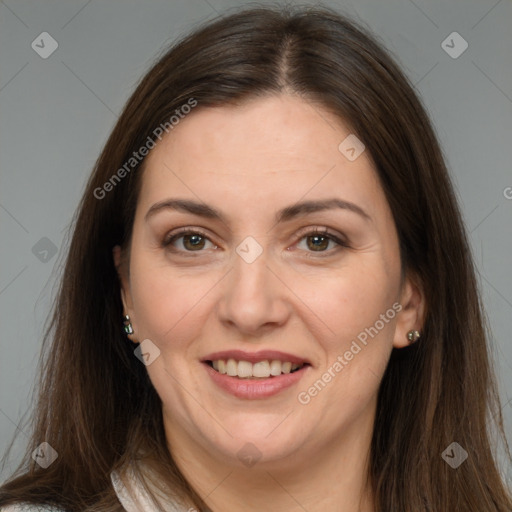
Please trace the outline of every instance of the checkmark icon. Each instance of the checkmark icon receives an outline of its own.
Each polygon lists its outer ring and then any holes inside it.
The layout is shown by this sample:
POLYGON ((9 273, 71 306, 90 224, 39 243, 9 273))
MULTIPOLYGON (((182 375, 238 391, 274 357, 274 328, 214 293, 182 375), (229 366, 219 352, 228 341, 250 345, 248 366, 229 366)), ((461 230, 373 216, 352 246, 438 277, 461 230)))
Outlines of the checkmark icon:
POLYGON ((157 345, 149 339, 144 339, 134 351, 134 355, 146 366, 150 365, 160 356, 161 352, 157 345))
POLYGON ((351 156, 353 159, 356 149, 353 147, 349 148, 347 148, 346 151, 347 154, 350 154, 350 158, 351 156))
POLYGON ((247 443, 238 451, 237 456, 238 458, 245 466, 250 467, 254 466, 262 456, 261 451, 252 443, 247 443))
POLYGON ((350 134, 339 144, 338 149, 350 162, 354 161, 365 151, 365 146, 361 140, 354 134, 350 134))
POLYGON ((450 458, 454 458, 455 456, 454 450, 452 448, 449 453, 445 453, 445 457, 450 458))
POLYGON ((58 47, 58 42, 47 32, 42 32, 32 41, 31 46, 34 51, 43 59, 49 58, 55 51, 58 47))
POLYGON ((39 259, 42 263, 46 263, 51 260, 58 250, 57 246, 49 239, 47 237, 43 237, 32 247, 32 251, 33 255, 39 259))
POLYGON ((44 469, 48 468, 58 457, 58 454, 49 443, 43 441, 32 453, 32 458, 38 465, 44 469))
POLYGON ((457 59, 459 57, 467 50, 468 46, 468 42, 457 32, 452 32, 442 41, 441 46, 444 51, 453 59, 457 59))
POLYGON ((454 469, 457 469, 468 457, 468 452, 464 450, 462 446, 456 442, 453 442, 445 449, 441 455, 444 461, 454 469))
POLYGON ((237 246, 236 251, 239 255, 245 262, 250 264, 256 260, 262 253, 263 249, 259 243, 252 237, 248 236, 237 246))

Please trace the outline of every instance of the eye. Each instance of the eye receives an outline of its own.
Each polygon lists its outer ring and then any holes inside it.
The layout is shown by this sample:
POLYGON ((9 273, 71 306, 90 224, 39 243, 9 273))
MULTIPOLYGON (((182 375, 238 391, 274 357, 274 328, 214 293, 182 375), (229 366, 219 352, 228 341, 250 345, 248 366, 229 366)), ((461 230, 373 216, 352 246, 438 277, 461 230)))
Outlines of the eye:
MULTIPOLYGON (((202 252, 208 242, 213 245, 210 247, 215 249, 219 247, 212 243, 204 232, 198 229, 183 228, 177 232, 173 232, 164 239, 161 246, 165 248, 173 245, 173 252, 189 253, 196 252, 202 252), (181 248, 175 245, 178 240, 181 240, 181 248)), ((333 251, 327 251, 330 242, 338 246, 345 247, 349 246, 338 237, 325 229, 313 229, 301 235, 299 241, 311 239, 311 243, 306 243, 306 251, 320 253, 326 253, 330 254, 333 251)))
MULTIPOLYGON (((206 242, 212 243, 207 237, 205 233, 199 230, 192 230, 188 228, 185 228, 177 232, 172 233, 162 241, 162 247, 174 246, 177 240, 182 239, 181 248, 177 249, 173 249, 177 252, 201 252, 205 247, 206 242)), ((218 248, 213 243, 213 248, 218 248)))
POLYGON ((306 240, 306 250, 310 250, 310 252, 323 253, 327 253, 329 254, 333 251, 327 251, 330 242, 338 246, 344 247, 348 247, 347 243, 325 229, 315 229, 305 233, 301 236, 300 241, 304 239, 306 240))

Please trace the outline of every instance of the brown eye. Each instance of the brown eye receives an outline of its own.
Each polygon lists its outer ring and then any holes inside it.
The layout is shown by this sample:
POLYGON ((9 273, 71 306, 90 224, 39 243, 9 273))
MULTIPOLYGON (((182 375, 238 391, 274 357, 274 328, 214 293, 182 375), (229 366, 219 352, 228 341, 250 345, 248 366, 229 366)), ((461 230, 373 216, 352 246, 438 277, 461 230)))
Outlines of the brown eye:
MULTIPOLYGON (((333 234, 330 233, 326 230, 313 230, 302 235, 300 240, 306 239, 306 247, 309 252, 326 253, 332 253, 328 250, 330 242, 337 246, 348 247, 346 243, 333 234)), ((337 247, 333 247, 334 250, 337 247)))
POLYGON ((312 241, 310 242, 312 243, 308 244, 308 248, 310 248, 315 251, 322 251, 323 249, 327 249, 330 241, 332 241, 331 239, 326 236, 320 235, 312 235, 305 238, 308 238, 306 239, 312 241))
POLYGON ((188 234, 179 238, 183 238, 183 245, 187 250, 192 249, 190 250, 200 249, 204 248, 205 242, 205 238, 198 234, 188 234))
POLYGON ((184 230, 180 232, 173 234, 165 239, 161 246, 166 247, 173 246, 175 252, 200 252, 204 249, 207 242, 213 245, 213 248, 217 248, 202 232, 189 230, 184 230), (181 240, 178 244, 177 242, 181 240))

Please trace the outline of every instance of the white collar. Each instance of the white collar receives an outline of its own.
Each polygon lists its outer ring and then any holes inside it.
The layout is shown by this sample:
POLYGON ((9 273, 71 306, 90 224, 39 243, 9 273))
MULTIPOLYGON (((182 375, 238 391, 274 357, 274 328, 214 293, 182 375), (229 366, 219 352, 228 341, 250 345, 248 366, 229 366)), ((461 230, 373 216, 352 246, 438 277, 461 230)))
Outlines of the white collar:
MULTIPOLYGON (((160 512, 149 496, 142 484, 136 477, 130 466, 124 473, 124 480, 122 480, 118 472, 114 471, 110 474, 111 482, 119 500, 127 512, 160 512)), ((162 501, 162 505, 164 512, 187 512, 192 509, 174 502, 169 502, 169 499, 162 496, 156 489, 152 489, 155 493, 162 501)))

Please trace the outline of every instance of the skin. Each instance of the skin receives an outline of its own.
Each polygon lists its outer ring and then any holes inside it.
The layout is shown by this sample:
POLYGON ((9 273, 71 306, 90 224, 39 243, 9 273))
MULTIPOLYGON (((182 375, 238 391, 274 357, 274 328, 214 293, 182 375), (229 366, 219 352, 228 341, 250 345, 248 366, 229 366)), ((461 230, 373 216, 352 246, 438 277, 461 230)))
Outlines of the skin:
POLYGON ((129 259, 124 265, 120 247, 114 247, 114 259, 121 278, 123 304, 134 328, 133 341, 152 340, 161 353, 146 369, 163 403, 163 414, 168 446, 181 471, 214 511, 374 511, 373 498, 365 483, 367 457, 374 425, 377 392, 392 349, 407 346, 407 331, 422 328, 425 295, 411 276, 401 282, 398 237, 388 204, 367 151, 351 162, 337 148, 351 132, 335 115, 298 97, 285 94, 255 99, 240 105, 194 110, 148 154, 135 217, 129 259), (272 348, 309 359, 312 366, 297 385, 269 398, 257 400, 237 399, 215 386, 200 360, 211 352, 232 349, 255 351, 272 348), (316 382, 363 331, 374 324, 396 302, 403 307, 306 406, 296 396, 316 382), (278 210, 302 200, 315 200, 333 197, 356 203, 368 213, 370 221, 348 210, 336 209, 317 212, 276 224, 273 217, 278 210), (201 201, 223 212, 225 222, 173 210, 163 210, 144 220, 151 205, 171 197, 201 201), (208 238, 199 238, 199 249, 183 236, 164 249, 163 238, 180 227, 201 228, 208 238), (263 253, 249 265, 235 249, 249 235, 262 247, 263 253), (309 231, 325 227, 348 243, 346 248, 321 238, 317 252, 309 231), (256 445, 261 457, 251 468, 236 455, 248 443, 256 445))

